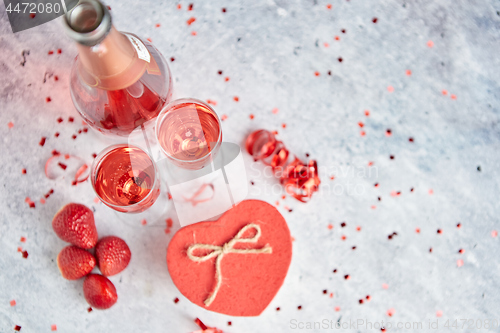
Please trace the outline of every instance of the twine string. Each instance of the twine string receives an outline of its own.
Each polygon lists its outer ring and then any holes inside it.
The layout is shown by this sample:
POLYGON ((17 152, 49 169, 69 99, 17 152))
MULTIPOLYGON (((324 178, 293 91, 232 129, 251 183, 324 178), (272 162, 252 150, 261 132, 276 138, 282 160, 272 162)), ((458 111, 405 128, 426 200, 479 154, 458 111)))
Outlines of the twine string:
POLYGON ((220 288, 222 283, 221 262, 225 254, 230 253, 249 254, 272 253, 272 249, 267 243, 263 248, 255 249, 237 249, 233 248, 236 243, 256 243, 262 234, 259 224, 251 223, 241 228, 236 236, 222 246, 198 243, 190 246, 187 251, 188 258, 195 262, 203 262, 215 257, 217 257, 215 264, 216 269, 215 272, 216 286, 204 302, 207 307, 213 302, 220 288), (256 234, 250 238, 244 238, 242 237, 245 232, 252 228, 256 230, 256 234), (211 250, 208 254, 201 256, 194 255, 194 250, 211 250))

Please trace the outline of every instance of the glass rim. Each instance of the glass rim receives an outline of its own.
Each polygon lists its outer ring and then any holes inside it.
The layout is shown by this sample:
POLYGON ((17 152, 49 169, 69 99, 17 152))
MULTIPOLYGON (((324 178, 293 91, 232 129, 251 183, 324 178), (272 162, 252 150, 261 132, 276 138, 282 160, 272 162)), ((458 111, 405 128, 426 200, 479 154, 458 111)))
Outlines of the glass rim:
MULTIPOLYGON (((109 207, 114 209, 114 207, 120 208, 129 207, 134 207, 138 206, 143 203, 150 198, 154 191, 153 190, 157 185, 159 181, 159 175, 157 167, 155 162, 150 154, 143 149, 135 145, 127 144, 114 144, 105 148, 95 157, 91 167, 90 174, 91 181, 92 187, 95 193, 99 200, 109 207), (95 180, 96 172, 101 163, 104 159, 106 155, 112 151, 122 147, 131 148, 135 148, 140 150, 148 156, 152 163, 154 169, 154 173, 155 179, 152 187, 150 192, 141 200, 131 205, 120 205, 112 204, 103 199, 97 192, 95 186, 95 180)), ((132 212, 126 212, 129 213, 134 213, 132 212)))
POLYGON ((161 144, 159 144, 161 151, 169 158, 176 162, 190 164, 188 165, 195 164, 213 155, 215 151, 219 148, 222 142, 222 123, 217 113, 211 106, 204 102, 195 98, 180 98, 169 102, 168 104, 164 105, 157 117, 155 127, 155 136, 158 143, 160 142, 159 137, 160 126, 163 123, 165 116, 171 108, 181 103, 187 103, 200 104, 205 107, 209 109, 215 116, 217 120, 219 131, 217 141, 215 146, 210 151, 208 154, 195 160, 191 160, 187 161, 182 159, 179 159, 171 155, 165 151, 161 144))

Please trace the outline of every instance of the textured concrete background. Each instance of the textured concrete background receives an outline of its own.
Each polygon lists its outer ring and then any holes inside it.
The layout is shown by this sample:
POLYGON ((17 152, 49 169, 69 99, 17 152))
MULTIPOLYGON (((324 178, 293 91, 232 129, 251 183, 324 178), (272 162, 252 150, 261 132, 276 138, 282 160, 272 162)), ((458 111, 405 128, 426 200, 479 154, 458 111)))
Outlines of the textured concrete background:
MULTIPOLYGON (((223 128, 227 141, 242 143, 246 135, 259 127, 277 131, 287 147, 303 159, 308 152, 321 166, 322 189, 305 205, 271 191, 275 180, 259 176, 262 166, 247 157, 249 179, 254 181, 250 196, 278 204, 295 238, 292 264, 282 289, 260 318, 232 318, 203 310, 182 297, 170 280, 165 262, 166 247, 177 225, 169 235, 157 228, 133 228, 119 223, 107 207, 95 204, 90 182, 71 187, 69 179, 49 180, 43 175, 44 166, 53 148, 88 160, 108 144, 93 131, 70 138, 83 127, 69 97, 68 76, 77 49, 63 33, 59 20, 13 35, 9 29, 4 7, 0 5, 0 129, 2 162, 0 204, 0 332, 11 332, 16 324, 22 326, 22 332, 47 332, 54 323, 60 332, 194 332, 194 317, 228 332, 293 332, 292 320, 305 322, 331 320, 347 323, 361 319, 376 322, 423 322, 424 330, 388 328, 393 332, 446 331, 445 320, 458 320, 457 332, 469 332, 459 319, 472 319, 475 325, 500 318, 499 239, 491 234, 499 228, 500 104, 500 2, 492 0, 388 1, 193 1, 193 11, 187 11, 189 2, 178 2, 145 0, 140 2, 109 1, 116 28, 151 38, 167 59, 175 79, 175 96, 217 101, 216 111, 227 116, 223 128), (113 234, 126 239, 132 251, 132 262, 124 272, 113 278, 120 300, 111 310, 88 312, 79 281, 66 281, 61 277, 54 259, 65 244, 54 235, 50 222, 53 215, 63 204, 74 200, 94 207, 99 235, 113 234), (38 200, 52 188, 55 192, 43 205, 38 200), (424 329, 439 318, 440 330, 424 329), (36 202, 36 209, 28 208, 26 196, 36 202), (30 253, 24 260, 17 246, 30 253), (48 137, 44 147, 38 145, 42 136, 48 137), (30 50, 23 67, 23 50, 30 50), (190 26, 186 22, 191 16, 197 19, 190 26), (47 54, 62 48, 62 54, 47 54), (66 121, 74 115, 75 123, 66 121)), ((373 330, 350 327, 347 332, 364 332, 373 330)))

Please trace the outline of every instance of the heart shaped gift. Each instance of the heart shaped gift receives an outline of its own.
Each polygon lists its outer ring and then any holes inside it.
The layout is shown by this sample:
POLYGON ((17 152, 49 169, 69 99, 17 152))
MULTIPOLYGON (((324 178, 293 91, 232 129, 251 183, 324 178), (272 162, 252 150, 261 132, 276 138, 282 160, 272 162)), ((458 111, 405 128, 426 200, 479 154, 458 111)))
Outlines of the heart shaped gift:
POLYGON ((168 247, 167 262, 169 272, 174 283, 182 294, 192 302, 208 310, 233 316, 259 316, 274 297, 283 283, 291 261, 292 250, 291 237, 286 221, 276 208, 265 202, 257 200, 246 200, 229 210, 216 221, 193 224, 182 228, 173 237, 168 247))

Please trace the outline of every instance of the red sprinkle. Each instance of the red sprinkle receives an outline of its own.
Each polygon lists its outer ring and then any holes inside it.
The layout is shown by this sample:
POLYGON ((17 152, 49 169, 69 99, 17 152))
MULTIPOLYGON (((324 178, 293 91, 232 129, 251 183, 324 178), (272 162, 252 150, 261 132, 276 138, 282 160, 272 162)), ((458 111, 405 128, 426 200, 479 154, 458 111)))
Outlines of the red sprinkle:
POLYGON ((77 138, 78 137, 74 134, 73 133, 72 138, 73 140, 77 138))
POLYGON ((378 19, 378 17, 377 19, 376 17, 372 19, 373 24, 374 23, 377 23, 378 19))
POLYGON ((49 52, 48 50, 48 55, 52 55, 54 53, 51 49, 49 52))
POLYGON ((51 327, 51 331, 57 331, 57 326, 54 324, 52 324, 51 327))
POLYGON ((16 301, 15 300, 11 300, 10 302, 10 306, 12 306, 12 307, 16 305, 16 301))
POLYGON ((202 330, 207 330, 207 326, 202 322, 201 321, 198 317, 197 319, 196 317, 195 322, 202 330))
POLYGON ((46 103, 51 102, 51 98, 50 97, 46 97, 46 102, 48 102, 46 103))
POLYGON ((158 28, 162 25, 159 23, 158 23, 154 26, 157 28, 158 28))
POLYGON ((68 121, 72 123, 73 121, 74 123, 74 118, 70 116, 68 119, 68 121))
POLYGON ((226 13, 226 8, 222 8, 222 12, 225 13, 226 13))
POLYGON ((60 133, 58 132, 57 131, 54 135, 56 138, 59 137, 60 133))
POLYGON ((39 143, 39 145, 43 147, 46 141, 46 137, 42 137, 39 143))
POLYGON ((64 170, 66 170, 67 166, 64 164, 60 162, 57 164, 64 170))
POLYGON ((239 101, 239 97, 235 96, 233 97, 234 101, 238 102, 239 101))
POLYGON ((178 10, 182 9, 182 5, 180 4, 178 4, 177 7, 178 10))
POLYGON ((25 237, 21 237, 20 240, 20 242, 24 242, 22 243, 26 242, 26 238, 25 237))
POLYGON ((300 304, 297 308, 299 309, 297 310, 301 310, 302 308, 302 306, 300 304))
POLYGON ((406 70, 406 74, 407 76, 411 76, 412 75, 412 71, 410 70, 406 70))
POLYGON ((365 116, 367 116, 367 118, 370 114, 370 111, 369 110, 365 110, 364 114, 365 112, 365 116))
POLYGON ((314 74, 316 75, 314 76, 320 76, 320 74, 317 70, 314 74))
POLYGON ((348 275, 346 275, 344 276, 345 280, 351 279, 350 278, 350 276, 348 275))
POLYGON ((232 324, 231 320, 230 322, 229 320, 227 324, 229 325, 227 326, 229 326, 233 325, 232 324))
POLYGON ((27 172, 27 171, 24 167, 22 170, 22 174, 26 174, 27 172))
POLYGON ((8 124, 8 128, 10 129, 14 127, 14 123, 13 122, 9 122, 8 124))
POLYGON ((30 17, 31 19, 35 18, 36 14, 34 13, 30 13, 30 17))
POLYGON ((57 74, 55 77, 54 75, 54 80, 57 81, 59 80, 57 74))
POLYGON ((187 24, 190 25, 197 20, 195 19, 197 18, 192 17, 191 18, 187 20, 187 24))
POLYGON ((179 298, 176 297, 174 300, 174 302, 176 305, 179 301, 179 298))
POLYGON ((191 35, 196 36, 197 34, 197 32, 196 31, 192 31, 191 34, 191 35))
POLYGON ((394 87, 392 86, 388 86, 387 88, 388 92, 392 93, 393 91, 394 93, 394 87))
POLYGON ((386 135, 388 137, 392 135, 392 131, 389 129, 387 129, 386 132, 385 136, 386 135))
POLYGON ((23 258, 27 259, 28 257, 28 252, 27 251, 23 251, 22 254, 23 258))
POLYGON ((227 82, 231 79, 229 77, 225 77, 225 81, 227 82))
POLYGON ((17 325, 15 325, 14 330, 17 331, 21 331, 21 326, 17 325))
POLYGON ((332 7, 332 5, 331 4, 327 4, 326 8, 327 6, 327 9, 331 9, 332 7))
POLYGON ((58 124, 59 123, 63 122, 63 118, 61 117, 60 116, 57 120, 58 124))
POLYGON ((193 9, 193 4, 191 4, 193 3, 189 4, 188 9, 188 11, 192 11, 193 9))
POLYGON ((227 119, 229 117, 227 115, 223 114, 221 117, 221 121, 223 121, 227 119))
POLYGON ((432 48, 434 45, 433 41, 429 40, 427 43, 427 46, 430 48, 432 48))
POLYGON ((254 115, 252 114, 250 114, 249 117, 250 119, 254 119, 254 115))

